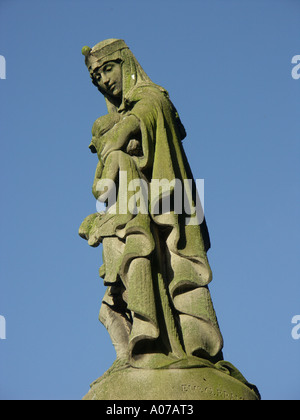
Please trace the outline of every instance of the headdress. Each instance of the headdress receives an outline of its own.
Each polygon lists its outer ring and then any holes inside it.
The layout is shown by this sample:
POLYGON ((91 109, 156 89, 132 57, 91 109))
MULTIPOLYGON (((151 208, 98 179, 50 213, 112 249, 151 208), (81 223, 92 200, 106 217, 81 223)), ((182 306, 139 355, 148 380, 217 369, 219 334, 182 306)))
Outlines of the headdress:
POLYGON ((85 61, 86 65, 91 73, 96 69, 100 67, 108 61, 114 61, 120 59, 121 61, 121 51, 124 49, 128 49, 128 47, 123 40, 113 39, 108 39, 110 40, 103 41, 99 43, 92 48, 88 47, 82 47, 82 53, 85 57, 85 61))

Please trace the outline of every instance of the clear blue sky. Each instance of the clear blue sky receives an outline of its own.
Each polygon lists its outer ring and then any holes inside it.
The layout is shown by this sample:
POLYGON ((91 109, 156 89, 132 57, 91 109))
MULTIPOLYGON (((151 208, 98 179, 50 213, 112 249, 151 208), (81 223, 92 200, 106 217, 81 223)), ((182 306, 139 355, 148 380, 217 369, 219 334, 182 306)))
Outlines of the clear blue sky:
POLYGON ((225 342, 224 358, 237 366, 249 381, 257 385, 264 399, 300 399, 300 340, 292 340, 292 317, 300 314, 300 261, 299 254, 300 222, 300 81, 292 78, 292 57, 300 54, 300 2, 296 0, 156 0, 149 1, 55 0, 0 0, 0 53, 7 61, 7 79, 0 80, 1 208, 1 271, 0 314, 7 319, 7 340, 0 340, 0 399, 81 399, 89 389, 89 384, 110 367, 115 355, 109 336, 98 320, 98 313, 105 290, 98 273, 101 262, 101 249, 92 249, 77 234, 81 221, 96 210, 91 190, 97 158, 88 151, 92 124, 97 117, 106 113, 104 100, 91 83, 80 49, 111 37, 124 39, 153 81, 167 88, 189 134, 184 144, 195 178, 205 178, 205 209, 212 242, 209 258, 214 274, 211 292, 225 342))

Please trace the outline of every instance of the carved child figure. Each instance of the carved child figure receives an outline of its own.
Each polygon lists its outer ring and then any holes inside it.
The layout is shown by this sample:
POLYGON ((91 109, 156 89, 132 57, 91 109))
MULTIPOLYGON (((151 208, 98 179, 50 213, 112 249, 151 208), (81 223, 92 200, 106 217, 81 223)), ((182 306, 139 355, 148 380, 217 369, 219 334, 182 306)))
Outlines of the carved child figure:
MULTIPOLYGON (((115 181, 120 168, 117 166, 104 163, 108 159, 107 149, 109 149, 109 144, 113 143, 115 135, 112 131, 110 136, 109 133, 122 120, 122 116, 118 113, 112 113, 98 118, 93 125, 92 132, 92 140, 89 147, 92 153, 97 153, 99 160, 96 171, 93 189, 93 193, 97 201, 101 195, 99 182, 101 178, 105 180, 110 179, 115 181), (116 169, 112 172, 112 168, 116 169)), ((141 148, 140 141, 136 139, 131 139, 128 143, 126 149, 126 153, 131 156, 141 156, 142 153, 141 148)))

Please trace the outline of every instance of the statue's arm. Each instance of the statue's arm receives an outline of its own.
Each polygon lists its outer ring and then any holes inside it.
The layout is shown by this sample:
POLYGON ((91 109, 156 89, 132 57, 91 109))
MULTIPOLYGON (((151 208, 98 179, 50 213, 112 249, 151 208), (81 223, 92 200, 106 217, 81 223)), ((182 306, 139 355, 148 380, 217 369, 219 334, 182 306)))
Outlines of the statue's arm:
POLYGON ((130 116, 126 116, 108 132, 103 136, 105 145, 101 153, 101 157, 104 162, 112 151, 124 149, 128 145, 129 141, 139 135, 140 131, 140 123, 137 117, 133 115, 128 115, 130 116))

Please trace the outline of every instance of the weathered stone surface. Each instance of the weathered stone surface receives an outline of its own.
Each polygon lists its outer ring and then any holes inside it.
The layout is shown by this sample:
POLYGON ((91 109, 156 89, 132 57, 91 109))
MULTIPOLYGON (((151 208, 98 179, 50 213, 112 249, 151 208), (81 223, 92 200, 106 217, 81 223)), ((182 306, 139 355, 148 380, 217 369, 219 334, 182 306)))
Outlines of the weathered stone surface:
POLYGON ((198 355, 215 360, 221 360, 223 341, 210 295, 208 286, 213 278, 207 255, 210 245, 208 232, 193 177, 182 146, 186 134, 178 114, 165 89, 153 83, 144 71, 124 41, 111 39, 101 42, 92 48, 84 47, 82 51, 93 83, 104 96, 107 104, 108 114, 97 119, 93 126, 90 150, 99 157, 93 187, 93 194, 98 201, 107 204, 106 211, 88 216, 80 226, 79 234, 93 247, 103 245, 103 265, 100 271, 108 290, 104 297, 99 319, 108 330, 117 353, 117 360, 126 358, 130 366, 149 369, 149 356, 154 356, 158 364, 150 363, 153 368, 164 367, 175 360, 198 355), (168 210, 162 205, 162 201, 169 202, 168 210))
POLYGON ((138 369, 130 368, 115 372, 108 376, 98 383, 94 384, 83 400, 175 400, 179 401, 184 400, 257 400, 259 399, 255 392, 239 381, 215 369, 205 368, 187 369, 168 369, 156 370, 138 369))
POLYGON ((106 206, 106 211, 89 215, 80 226, 79 233, 93 247, 103 246, 103 264, 99 272, 107 288, 98 317, 108 331, 116 351, 117 360, 110 370, 94 384, 85 399, 150 399, 171 400, 194 399, 257 399, 257 396, 237 369, 223 360, 223 340, 209 290, 212 274, 207 255, 211 243, 197 188, 182 143, 186 136, 184 127, 167 91, 151 81, 123 40, 110 39, 99 43, 92 48, 84 47, 82 51, 92 82, 105 98, 108 114, 97 119, 93 126, 90 150, 99 157, 92 190, 95 198, 106 206))

